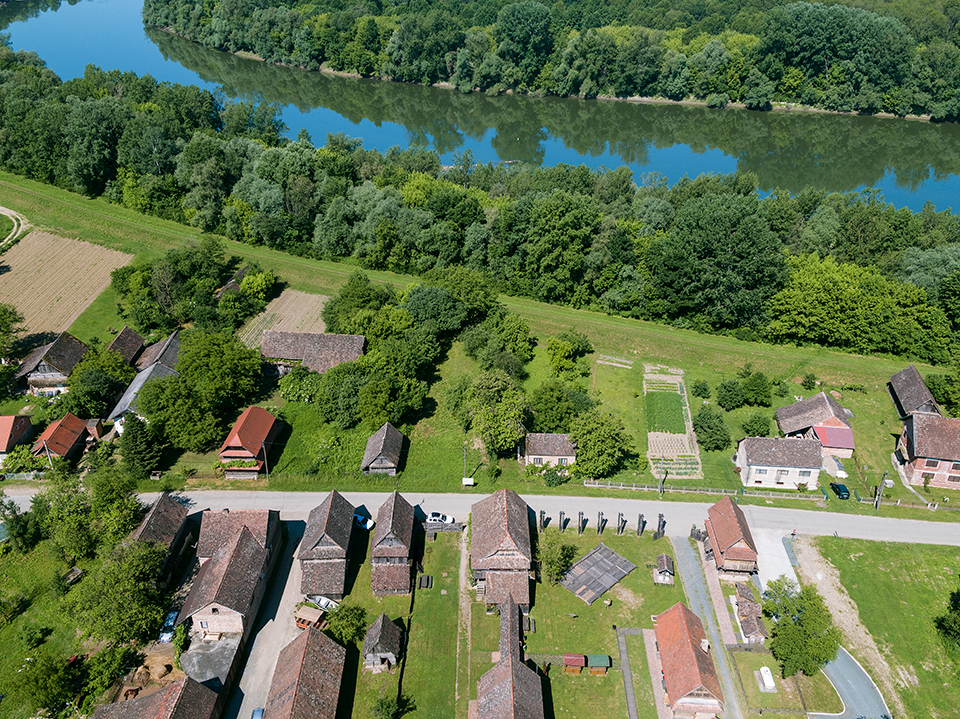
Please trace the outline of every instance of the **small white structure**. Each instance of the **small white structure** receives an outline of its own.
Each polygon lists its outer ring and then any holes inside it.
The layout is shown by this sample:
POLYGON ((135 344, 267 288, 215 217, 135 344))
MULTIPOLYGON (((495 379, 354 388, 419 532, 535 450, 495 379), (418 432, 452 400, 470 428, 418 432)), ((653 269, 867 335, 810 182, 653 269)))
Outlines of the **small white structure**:
POLYGON ((744 487, 766 487, 780 489, 798 489, 798 485, 803 484, 810 490, 818 487, 818 479, 823 463, 822 446, 817 440, 807 439, 752 437, 740 440, 734 462, 744 487))
POLYGON ((770 668, 766 666, 762 666, 760 670, 761 679, 763 684, 763 688, 767 690, 773 690, 776 688, 773 676, 770 668))

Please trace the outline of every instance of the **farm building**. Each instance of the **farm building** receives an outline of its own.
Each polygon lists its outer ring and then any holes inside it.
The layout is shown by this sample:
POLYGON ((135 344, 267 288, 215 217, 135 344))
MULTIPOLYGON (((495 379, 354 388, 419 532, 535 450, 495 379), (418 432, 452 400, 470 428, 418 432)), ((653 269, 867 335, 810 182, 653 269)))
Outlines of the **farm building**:
POLYGON ((87 435, 86 421, 79 418, 68 411, 64 417, 51 423, 44 431, 33 445, 31 451, 34 456, 51 458, 52 457, 60 457, 68 459, 84 448, 87 435))
POLYGON ((723 697, 707 638, 700 619, 682 603, 682 601, 656 617, 655 632, 657 651, 662 665, 663 679, 666 690, 666 700, 676 719, 712 719, 723 712, 723 697))
POLYGON ((708 509, 708 517, 705 523, 707 534, 704 550, 708 559, 713 559, 720 573, 753 573, 757 571, 757 549, 743 512, 727 495, 708 509))
POLYGON ((32 424, 29 416, 23 415, 2 415, 0 419, 0 464, 4 460, 9 452, 16 446, 29 440, 32 434, 32 424))
POLYGON ((910 484, 950 489, 960 489, 960 419, 946 418, 939 415, 916 412, 906 417, 895 455, 901 465, 910 484))
POLYGON ((736 589, 737 621, 746 644, 764 644, 768 635, 762 619, 762 608, 760 604, 754 601, 753 593, 747 585, 737 582, 736 589))
POLYGON ((251 629, 267 583, 268 567, 268 553, 248 529, 243 527, 221 546, 210 560, 202 565, 178 618, 178 625, 190 618, 195 629, 205 636, 220 634, 245 634, 251 629))
POLYGON ((549 433, 529 433, 525 435, 523 459, 524 465, 533 465, 537 467, 545 467, 549 466, 564 467, 574 464, 576 457, 576 445, 570 441, 569 434, 549 433))
POLYGON ((179 330, 176 330, 166 338, 145 348, 136 361, 136 368, 141 371, 155 364, 161 364, 171 369, 175 369, 177 364, 180 346, 179 330))
POLYGON ((317 628, 308 628, 280 651, 273 675, 263 715, 269 719, 336 719, 343 671, 346 660, 346 650, 317 628))
POLYGON ((531 538, 527 504, 513 490, 501 489, 490 496, 472 505, 471 568, 477 583, 478 596, 483 596, 487 605, 499 605, 511 599, 519 604, 524 613, 528 613, 530 604, 529 573, 532 565, 531 538))
POLYGON ((405 594, 410 592, 413 572, 415 514, 413 507, 395 490, 378 510, 377 521, 374 531, 372 547, 372 590, 375 595, 396 594, 405 594))
POLYGON ((297 556, 301 566, 301 592, 308 596, 319 595, 336 600, 342 599, 345 590, 348 556, 354 521, 353 517, 355 509, 340 493, 334 489, 322 503, 310 512, 297 556))
POLYGON ((673 560, 668 554, 660 554, 657 558, 657 562, 653 572, 654 584, 673 586, 675 582, 675 569, 673 560))
POLYGON ((823 392, 814 396, 776 410, 776 416, 779 428, 786 437, 816 440, 822 445, 824 454, 846 458, 850 458, 855 448, 854 438, 847 413, 836 400, 823 392))
POLYGON ((53 396, 66 391, 67 379, 88 350, 87 345, 66 332, 62 332, 53 342, 36 349, 25 358, 14 374, 14 381, 21 383, 26 382, 28 392, 40 396, 53 396))
POLYGON ((298 364, 314 372, 323 373, 340 363, 357 360, 363 353, 365 338, 360 335, 349 335, 266 330, 263 334, 261 346, 261 357, 279 365, 282 371, 298 364))
POLYGON ((242 528, 247 528, 269 555, 274 555, 273 549, 279 546, 279 533, 280 529, 279 512, 275 510, 233 510, 225 509, 221 511, 206 510, 202 513, 199 537, 197 548, 197 557, 201 564, 207 561, 242 528))
POLYGON ((188 676, 152 694, 98 707, 93 715, 93 719, 212 719, 217 715, 218 693, 188 676))
POLYGON ((176 563, 181 553, 186 547, 186 539, 190 533, 190 525, 187 521, 188 510, 186 506, 174 500, 167 492, 163 492, 152 505, 138 527, 128 535, 128 540, 144 542, 161 546, 167 551, 167 557, 161 570, 161 575, 166 576, 176 563))
POLYGON ((377 673, 389 669, 397 664, 401 654, 402 642, 402 630, 382 612, 368 629, 363 643, 362 652, 364 663, 364 669, 377 673))
POLYGON ((109 351, 115 352, 121 356, 127 364, 133 365, 143 349, 143 338, 128 326, 124 326, 108 347, 109 351))
POLYGON ((579 654, 564 653, 563 658, 564 672, 571 674, 580 674, 587 665, 587 655, 579 654))
POLYGON ((179 376, 179 373, 162 363, 154 363, 138 373, 108 416, 108 421, 114 421, 117 434, 122 434, 125 420, 129 414, 137 414, 137 405, 139 394, 146 382, 150 380, 161 379, 171 376, 179 376))
POLYGON ((941 412, 936 401, 915 366, 911 365, 892 376, 888 383, 888 389, 901 419, 905 418, 915 413, 935 414, 940 416, 941 412))
POLYGON ((219 451, 219 460, 224 466, 224 479, 231 480, 256 479, 265 468, 272 445, 283 424, 262 407, 251 406, 242 413, 231 430, 219 451))
POLYGON ((757 486, 784 489, 798 489, 801 484, 810 489, 816 488, 823 463, 822 447, 819 441, 815 439, 770 438, 766 437, 750 437, 740 441, 733 459, 743 486, 757 486))
POLYGON ((387 474, 392 476, 396 475, 401 462, 403 447, 406 437, 390 423, 386 422, 377 432, 368 438, 361 466, 361 471, 367 474, 387 474))

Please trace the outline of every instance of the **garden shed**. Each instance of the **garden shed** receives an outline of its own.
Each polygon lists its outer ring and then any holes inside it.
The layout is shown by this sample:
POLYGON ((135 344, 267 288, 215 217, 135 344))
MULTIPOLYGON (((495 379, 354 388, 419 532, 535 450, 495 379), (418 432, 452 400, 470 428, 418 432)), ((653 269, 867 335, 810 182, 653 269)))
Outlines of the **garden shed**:
POLYGON ((572 674, 580 674, 583 668, 587 666, 587 659, 585 655, 579 654, 565 653, 563 656, 564 672, 572 674))
POLYGON ((592 675, 605 675, 612 664, 611 659, 609 655, 587 655, 587 664, 592 675))
POLYGON ((673 560, 668 554, 660 554, 657 558, 657 562, 653 572, 654 584, 673 586, 675 581, 675 569, 673 560))
POLYGON ((400 657, 402 648, 402 630, 383 613, 381 613, 367 631, 363 644, 364 669, 376 673, 389 670, 392 666, 396 665, 400 657))
POLYGON ((366 474, 381 474, 396 475, 401 462, 402 450, 406 437, 390 423, 386 422, 379 430, 368 439, 360 470, 366 474))

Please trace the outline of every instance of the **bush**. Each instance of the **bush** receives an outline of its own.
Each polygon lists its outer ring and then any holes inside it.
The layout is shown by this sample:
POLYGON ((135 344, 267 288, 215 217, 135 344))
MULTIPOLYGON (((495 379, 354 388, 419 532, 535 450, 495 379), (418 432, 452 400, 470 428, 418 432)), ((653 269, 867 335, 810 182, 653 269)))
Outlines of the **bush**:
POLYGON ((344 645, 353 642, 357 642, 363 639, 367 628, 367 611, 359 605, 345 604, 340 604, 337 608, 328 614, 329 632, 344 645))
POLYGON ((789 396, 789 388, 787 384, 781 380, 776 383, 773 388, 773 392, 776 396, 781 398, 789 396))
POLYGON ((709 399, 711 395, 711 391, 708 383, 704 380, 695 380, 692 386, 692 395, 699 398, 705 399, 709 399))
POLYGON ((743 406, 746 402, 746 396, 742 385, 739 380, 728 380, 719 385, 716 393, 718 405, 727 411, 731 411, 743 406))
POLYGON ((700 448, 709 451, 723 450, 729 446, 731 439, 729 431, 721 413, 711 406, 705 406, 693 417, 693 426, 700 448))
POLYGON ((755 372, 743 380, 741 384, 744 393, 745 403, 752 406, 760 406, 769 407, 772 403, 772 394, 770 380, 761 372, 755 372))
POLYGON ((806 390, 812 390, 816 387, 817 381, 816 375, 811 371, 803 376, 801 383, 801 386, 806 390))
POLYGON ((188 647, 189 639, 186 629, 186 624, 182 623, 176 627, 172 641, 172 645, 174 652, 174 664, 177 669, 182 670, 182 666, 180 662, 180 658, 183 653, 188 647))
POLYGON ((706 101, 706 105, 710 108, 720 109, 725 108, 730 101, 730 96, 726 93, 714 93, 707 96, 706 101))
POLYGON ((17 633, 18 639, 28 649, 34 649, 44 642, 46 638, 52 631, 48 629, 31 622, 22 625, 17 633))
POLYGON ((746 419, 740 426, 747 437, 765 437, 769 435, 771 426, 771 421, 770 417, 762 412, 755 412, 746 419))
POLYGON ((544 481, 547 487, 552 487, 561 486, 569 481, 570 479, 569 473, 561 473, 551 466, 543 474, 544 481))

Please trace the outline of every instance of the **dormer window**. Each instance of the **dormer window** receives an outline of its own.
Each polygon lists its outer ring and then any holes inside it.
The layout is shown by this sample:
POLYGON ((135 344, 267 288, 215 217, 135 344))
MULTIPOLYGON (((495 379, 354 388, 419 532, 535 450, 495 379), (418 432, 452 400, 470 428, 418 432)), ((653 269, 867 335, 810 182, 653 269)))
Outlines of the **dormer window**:
POLYGON ((211 609, 211 613, 215 615, 216 615, 219 613, 219 609, 215 607, 211 609))

